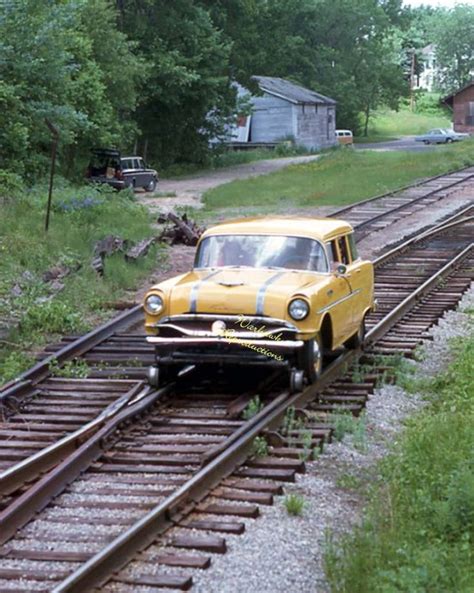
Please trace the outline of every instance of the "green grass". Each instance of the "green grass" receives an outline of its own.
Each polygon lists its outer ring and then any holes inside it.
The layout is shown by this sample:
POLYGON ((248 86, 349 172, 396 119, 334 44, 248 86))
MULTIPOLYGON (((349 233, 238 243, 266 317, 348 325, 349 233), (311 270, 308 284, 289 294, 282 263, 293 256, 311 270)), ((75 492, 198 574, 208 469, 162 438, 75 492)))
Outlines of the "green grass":
POLYGON ((295 147, 289 142, 287 143, 283 142, 273 149, 267 148, 240 150, 223 149, 217 151, 210 157, 209 162, 202 164, 185 163, 172 165, 160 171, 160 177, 163 179, 184 177, 217 169, 236 166, 246 164, 260 160, 271 159, 309 154, 309 151, 303 147, 295 147))
POLYGON ((393 141, 398 139, 398 136, 378 135, 374 133, 367 136, 355 136, 353 141, 357 144, 376 143, 388 142, 393 141))
POLYGON ((302 516, 304 508, 306 504, 304 499, 301 495, 297 494, 289 494, 284 498, 283 503, 286 509, 288 514, 294 516, 302 516))
POLYGON ((397 137, 405 135, 415 135, 424 133, 430 129, 438 127, 447 128, 451 128, 451 121, 449 115, 440 109, 438 113, 422 113, 412 112, 406 107, 397 112, 389 109, 381 109, 376 112, 371 121, 369 127, 369 135, 373 137, 397 137))
POLYGON ((326 557, 326 573, 333 593, 471 593, 474 580, 474 431, 474 337, 457 344, 456 359, 447 372, 430 383, 428 396, 430 404, 409 421, 393 452, 380 466, 381 477, 374 491, 363 522, 355 531, 336 541, 329 536, 326 557))
POLYGON ((58 188, 54 194, 49 233, 44 232, 46 187, 37 187, 30 191, 6 190, 4 185, 0 194, 0 229, 0 318, 7 321, 11 331, 0 343, 0 384, 14 377, 31 363, 31 358, 28 354, 55 336, 86 331, 94 323, 111 314, 103 304, 121 298, 125 290, 137 287, 154 265, 158 248, 152 249, 148 256, 135 263, 127 263, 120 253, 105 259, 104 277, 98 276, 91 266, 94 244, 109 235, 116 235, 131 242, 152 236, 151 218, 146 209, 136 203, 131 194, 113 192, 107 188, 79 187, 69 186, 58 180, 58 188), (44 272, 59 263, 77 269, 62 280, 64 288, 56 293, 43 279, 44 272))
POLYGON ((419 179, 457 169, 474 163, 474 140, 469 140, 446 147, 441 147, 429 152, 417 153, 395 152, 379 152, 348 150, 333 151, 313 162, 291 166, 271 174, 245 180, 234 181, 210 190, 203 195, 207 211, 233 208, 232 213, 273 212, 287 212, 289 207, 343 206, 414 182, 419 179))

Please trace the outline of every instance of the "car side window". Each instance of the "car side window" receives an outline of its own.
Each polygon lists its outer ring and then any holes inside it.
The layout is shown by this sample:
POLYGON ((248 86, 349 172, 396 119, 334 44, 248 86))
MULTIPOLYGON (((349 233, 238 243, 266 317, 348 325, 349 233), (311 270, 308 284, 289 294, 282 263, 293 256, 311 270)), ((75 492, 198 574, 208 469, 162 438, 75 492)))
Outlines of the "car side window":
POLYGON ((141 169, 145 169, 146 167, 144 162, 142 158, 138 159, 137 160, 138 165, 137 168, 141 169))
POLYGON ((329 263, 330 269, 332 266, 332 264, 339 261, 339 258, 337 248, 336 240, 333 240, 326 244, 329 263))
POLYGON ((347 265, 349 265, 351 262, 349 251, 347 243, 345 236, 344 236, 337 238, 338 249, 339 247, 340 259, 340 263, 347 265))
POLYGON ((352 262, 356 261, 359 257, 356 244, 355 241, 354 233, 352 233, 347 236, 350 254, 351 256, 352 262))

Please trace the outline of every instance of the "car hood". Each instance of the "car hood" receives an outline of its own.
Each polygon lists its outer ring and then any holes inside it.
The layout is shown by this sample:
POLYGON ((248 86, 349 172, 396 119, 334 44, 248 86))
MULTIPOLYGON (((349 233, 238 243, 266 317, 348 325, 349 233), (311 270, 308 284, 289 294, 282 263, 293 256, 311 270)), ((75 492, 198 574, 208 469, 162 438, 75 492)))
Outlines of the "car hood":
POLYGON ((209 313, 259 315, 265 315, 280 318, 287 317, 287 302, 294 294, 304 295, 309 287, 314 291, 315 285, 325 283, 328 278, 321 274, 277 269, 267 269, 241 268, 235 269, 222 268, 194 271, 180 277, 170 289, 169 296, 170 315, 186 313, 209 313))

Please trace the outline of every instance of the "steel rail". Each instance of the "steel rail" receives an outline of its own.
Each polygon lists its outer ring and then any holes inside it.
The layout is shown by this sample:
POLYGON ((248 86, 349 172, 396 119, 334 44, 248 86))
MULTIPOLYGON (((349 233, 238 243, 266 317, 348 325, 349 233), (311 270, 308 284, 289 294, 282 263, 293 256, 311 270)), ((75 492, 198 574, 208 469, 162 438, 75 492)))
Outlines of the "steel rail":
POLYGON ((411 309, 444 278, 452 273, 455 268, 470 254, 474 247, 474 241, 464 249, 437 272, 417 288, 400 303, 384 318, 371 329, 367 334, 364 341, 364 345, 369 345, 375 343, 387 330, 387 323, 390 323, 390 327, 403 317, 411 309))
MULTIPOLYGON (((365 199, 332 212, 329 216, 338 216, 352 210, 356 207, 379 200, 395 196, 397 194, 410 189, 419 187, 443 177, 448 177, 456 173, 460 173, 473 167, 470 165, 465 167, 418 181, 412 184, 409 184, 382 194, 381 194, 365 199)), ((472 178, 474 174, 454 183, 437 189, 420 197, 421 200, 443 189, 447 189, 472 178)), ((388 211, 384 214, 390 214, 391 211, 388 211)), ((416 203, 417 200, 409 203, 416 203)), ((404 204, 405 208, 409 204, 404 204)))
POLYGON ((162 398, 173 390, 175 383, 171 383, 158 390, 147 386, 135 393, 136 397, 131 400, 127 406, 96 428, 95 432, 87 438, 85 442, 73 442, 66 444, 74 451, 54 468, 0 513, 0 544, 5 543, 15 532, 29 521, 34 515, 48 504, 54 496, 58 494, 96 459, 104 452, 104 441, 112 436, 115 431, 125 422, 132 420, 145 412, 162 398))
MULTIPOLYGON (((362 348, 342 354, 324 371, 317 383, 310 386, 302 392, 290 395, 286 392, 281 394, 213 451, 207 458, 208 463, 197 472, 192 478, 104 548, 55 587, 52 593, 74 593, 85 592, 100 586, 109 580, 111 575, 128 563, 134 555, 148 546, 169 528, 175 525, 186 515, 217 485, 248 457, 254 440, 262 431, 274 429, 280 425, 289 407, 299 407, 310 401, 344 371, 350 363, 362 354, 362 348)), ((391 329, 403 315, 415 305, 468 256, 474 245, 470 244, 418 288, 370 331, 364 344, 370 344, 391 329)))
POLYGON ((61 363, 69 359, 80 356, 111 336, 120 329, 128 326, 139 320, 142 309, 142 304, 135 306, 63 347, 59 350, 39 362, 13 380, 4 385, 0 390, 0 403, 6 403, 8 398, 19 396, 27 388, 47 377, 50 373, 50 364, 54 361, 61 363))
POLYGON ((132 405, 147 395, 149 388, 140 380, 126 393, 102 410, 100 414, 73 432, 0 473, 0 495, 7 495, 13 492, 25 483, 31 481, 41 473, 46 471, 76 449, 82 443, 114 416, 127 406, 132 405))
MULTIPOLYGON (((60 349, 21 374, 13 380, 0 387, 0 404, 5 403, 12 398, 19 397, 37 382, 47 377, 49 373, 49 365, 54 361, 62 362, 81 355, 99 344, 121 328, 138 321, 142 311, 142 304, 135 306, 60 349)), ((332 212, 329 216, 338 216, 361 205, 392 196, 408 189, 416 187, 453 174, 468 170, 470 166, 442 174, 366 199, 332 212)), ((436 192, 459 184, 474 176, 471 175, 442 188, 440 188, 409 202, 414 203, 436 192)), ((408 206, 404 204, 399 207, 381 214, 354 227, 356 229, 381 217, 388 215, 392 212, 408 206)))
MULTIPOLYGON (((438 234, 440 234, 453 228, 474 220, 474 216, 470 216, 461 218, 462 212, 449 220, 437 225, 428 231, 425 231, 421 234, 411 238, 378 257, 373 263, 374 267, 377 267, 385 263, 394 257, 402 253, 415 243, 422 242, 438 234)), ((474 207, 470 206, 466 210, 472 209, 474 207)))
MULTIPOLYGON (((89 438, 124 407, 136 401, 135 395, 144 384, 138 382, 130 391, 111 404, 95 418, 82 427, 53 444, 13 466, 0 474, 0 494, 8 494, 14 491, 25 482, 34 480, 39 474, 44 472, 56 464, 68 454, 72 453, 82 442, 89 438)), ((424 232, 419 236, 412 238, 377 259, 374 263, 376 267, 392 257, 404 251, 412 244, 449 229, 456 225, 463 224, 472 218, 459 220, 466 213, 472 209, 471 205, 441 224, 437 225, 428 232, 424 232)), ((212 451, 208 454, 207 459, 215 456, 216 452, 212 451)), ((29 382, 21 382, 18 386, 22 388, 29 382)))
POLYGON ((396 207, 372 217, 368 220, 355 225, 354 226, 354 230, 358 230, 379 220, 394 213, 402 210, 413 205, 442 190, 454 187, 459 184, 465 182, 465 181, 474 177, 474 174, 461 180, 456 181, 448 186, 434 190, 430 192, 412 200, 407 204, 402 204, 396 207))
POLYGON ((425 236, 428 237, 432 232, 456 222, 464 217, 463 223, 470 215, 470 214, 474 209, 474 205, 470 205, 459 210, 450 216, 435 224, 429 226, 429 228, 419 229, 414 235, 395 243, 394 247, 374 260, 374 265, 379 265, 394 255, 405 246, 407 246, 413 241, 421 241, 425 236))

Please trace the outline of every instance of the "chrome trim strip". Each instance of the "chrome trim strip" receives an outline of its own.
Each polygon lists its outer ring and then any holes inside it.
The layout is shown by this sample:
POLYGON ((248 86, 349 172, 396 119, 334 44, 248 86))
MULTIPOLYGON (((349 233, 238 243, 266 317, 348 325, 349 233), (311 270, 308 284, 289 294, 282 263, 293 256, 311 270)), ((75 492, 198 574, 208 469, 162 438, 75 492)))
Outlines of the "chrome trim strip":
POLYGON ((186 345, 215 344, 246 345, 254 345, 257 347, 268 347, 276 350, 285 349, 292 349, 302 347, 305 341, 301 340, 262 340, 240 339, 234 340, 232 336, 227 337, 223 336, 219 337, 193 338, 170 338, 150 337, 146 338, 148 343, 159 345, 186 345))
POLYGON ((195 283, 192 288, 190 294, 190 313, 196 313, 197 307, 197 299, 199 290, 202 284, 203 284, 207 281, 212 277, 220 273, 223 270, 215 270, 200 280, 195 283))
POLYGON ((278 324, 283 326, 286 328, 297 330, 297 328, 293 323, 277 318, 253 315, 239 314, 238 315, 213 313, 214 314, 201 313, 203 314, 181 314, 163 317, 158 322, 151 324, 147 324, 147 327, 158 327, 169 322, 192 321, 213 321, 217 320, 228 321, 239 321, 243 318, 248 320, 253 323, 256 322, 266 324, 278 324))
POLYGON ((321 314, 329 310, 335 306, 345 301, 354 296, 360 292, 361 292, 361 289, 357 289, 357 290, 352 292, 347 295, 320 309, 315 313, 320 314, 321 314))
MULTIPOLYGON (((259 339, 259 336, 265 337, 277 334, 282 332, 293 333, 297 334, 297 328, 291 328, 279 327, 265 331, 239 331, 231 330, 233 336, 241 338, 250 338, 259 339)), ((160 324, 158 329, 173 329, 181 333, 186 336, 203 337, 212 337, 218 335, 211 331, 203 330, 192 330, 173 324, 160 324)))
POLYGON ((287 273, 286 270, 277 273, 266 280, 261 286, 257 294, 256 307, 256 315, 263 315, 264 309, 264 302, 265 294, 270 285, 275 282, 283 275, 287 273))

